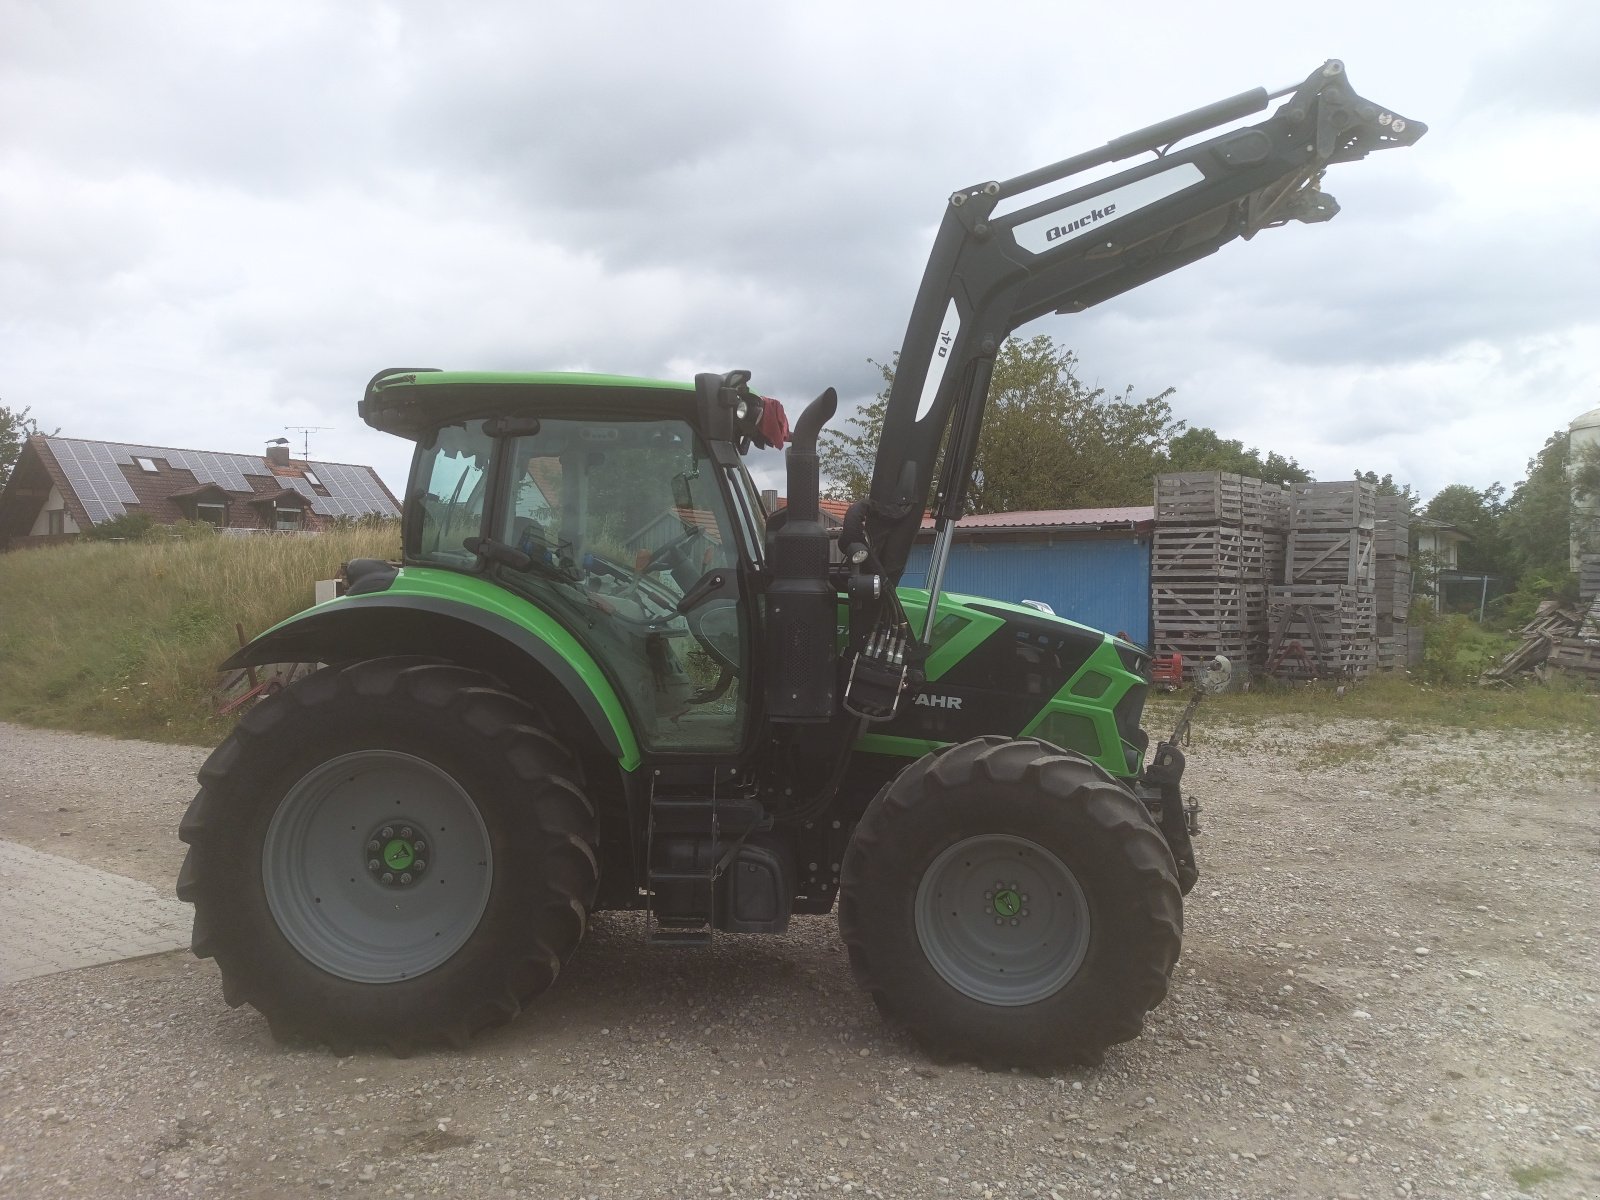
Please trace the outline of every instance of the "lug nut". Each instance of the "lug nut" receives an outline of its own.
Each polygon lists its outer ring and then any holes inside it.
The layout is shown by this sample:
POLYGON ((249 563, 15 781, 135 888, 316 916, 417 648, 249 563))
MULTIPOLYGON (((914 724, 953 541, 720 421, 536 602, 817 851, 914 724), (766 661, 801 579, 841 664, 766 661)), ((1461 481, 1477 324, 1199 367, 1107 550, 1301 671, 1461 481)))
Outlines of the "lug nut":
POLYGON ((411 883, 413 878, 410 873, 403 873, 400 878, 400 883, 403 885, 411 883))
POLYGON ((403 826, 400 831, 400 837, 407 839, 412 839, 414 831, 408 826, 403 826))
POLYGON ((418 859, 413 863, 413 870, 418 873, 419 873, 425 870, 427 865, 424 860, 418 859))
POLYGON ((415 852, 420 855, 426 852, 427 846, 426 842, 421 839, 417 839, 414 845, 415 852))
POLYGON ((394 837, 394 830, 392 827, 386 826, 380 831, 380 838, 387 839, 394 837))
POLYGON ((392 884, 394 880, 393 874, 389 872, 384 872, 381 877, 381 881, 385 884, 392 884))
POLYGON ((380 843, 376 840, 371 840, 367 845, 367 850, 372 853, 378 852, 381 848, 380 843))
POLYGON ((370 860, 367 865, 369 870, 374 872, 378 871, 381 865, 380 861, 375 858, 370 860))

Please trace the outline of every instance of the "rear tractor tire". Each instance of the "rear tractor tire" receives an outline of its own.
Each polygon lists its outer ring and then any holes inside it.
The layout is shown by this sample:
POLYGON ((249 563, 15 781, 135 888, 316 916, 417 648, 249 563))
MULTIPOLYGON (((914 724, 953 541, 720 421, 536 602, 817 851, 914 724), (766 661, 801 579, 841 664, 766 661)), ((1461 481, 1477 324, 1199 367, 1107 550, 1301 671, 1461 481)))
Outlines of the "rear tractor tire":
POLYGON ((508 1021, 551 984, 584 935, 597 884, 596 821, 570 754, 543 728, 535 710, 475 671, 414 658, 384 658, 318 671, 253 708, 201 768, 199 791, 182 822, 179 837, 190 846, 178 883, 178 897, 195 905, 192 951, 217 960, 228 1004, 250 1003, 265 1015, 275 1036, 323 1041, 337 1052, 379 1044, 401 1054, 438 1041, 458 1045, 482 1028, 508 1021))
POLYGON ((1039 741, 985 737, 927 755, 898 776, 870 803, 846 851, 841 870, 840 925, 854 972, 883 1013, 927 1045, 955 1057, 1032 1068, 1100 1061, 1106 1048, 1138 1036, 1146 1014, 1163 1000, 1181 947, 1182 904, 1173 857, 1147 811, 1127 789, 1086 758, 1039 741))

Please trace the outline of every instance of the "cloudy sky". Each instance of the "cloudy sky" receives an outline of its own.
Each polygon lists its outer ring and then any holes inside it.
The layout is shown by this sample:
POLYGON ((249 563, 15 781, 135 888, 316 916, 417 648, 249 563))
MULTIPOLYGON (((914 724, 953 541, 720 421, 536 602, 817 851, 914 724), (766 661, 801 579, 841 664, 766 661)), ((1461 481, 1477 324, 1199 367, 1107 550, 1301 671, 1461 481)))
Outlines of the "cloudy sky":
POLYGON ((374 464, 393 486, 403 480, 410 447, 361 426, 354 407, 366 379, 383 366, 595 370, 668 377, 747 366, 761 390, 800 402, 830 384, 851 400, 875 390, 874 359, 896 350, 945 196, 957 186, 1018 174, 1168 116, 1259 85, 1276 90, 1339 56, 1362 95, 1431 127, 1420 144, 1332 170, 1325 185, 1345 210, 1329 225, 1280 228, 1080 316, 1048 318, 1031 327, 1076 350, 1091 381, 1148 394, 1172 385, 1180 418, 1297 458, 1323 479, 1390 471, 1428 495, 1450 483, 1515 482, 1546 435, 1600 402, 1600 9, 1585 0, 1260 6, 1148 0, 1141 4, 745 3, 383 3, 360 0, 0 0, 0 400, 74 436, 251 453, 290 426, 314 426, 312 457, 374 464))

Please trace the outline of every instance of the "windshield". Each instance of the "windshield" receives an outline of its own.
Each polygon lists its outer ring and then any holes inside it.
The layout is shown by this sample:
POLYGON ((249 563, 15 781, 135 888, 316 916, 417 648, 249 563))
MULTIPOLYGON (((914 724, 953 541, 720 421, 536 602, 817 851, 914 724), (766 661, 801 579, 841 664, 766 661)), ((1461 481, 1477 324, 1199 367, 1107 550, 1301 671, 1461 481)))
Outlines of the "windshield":
POLYGON ((542 421, 538 433, 516 439, 509 454, 517 468, 495 536, 592 593, 630 597, 645 608, 672 608, 696 581, 710 569, 734 564, 734 548, 712 465, 699 448, 689 427, 680 421, 584 422, 553 419, 542 421))

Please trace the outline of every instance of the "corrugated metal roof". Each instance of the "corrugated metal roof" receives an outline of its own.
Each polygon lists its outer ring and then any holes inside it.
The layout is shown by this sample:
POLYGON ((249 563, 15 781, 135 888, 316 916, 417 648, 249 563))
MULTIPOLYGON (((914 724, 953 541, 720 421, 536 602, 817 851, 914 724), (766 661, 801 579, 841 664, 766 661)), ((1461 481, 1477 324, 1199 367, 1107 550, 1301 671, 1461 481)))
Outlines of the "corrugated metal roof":
MULTIPOLYGON (((1154 520, 1154 506, 1132 506, 1128 507, 1093 508, 1064 510, 1039 510, 975 515, 962 518, 957 530, 981 529, 1000 531, 1036 529, 1060 529, 1151 524, 1154 520)), ((923 531, 933 531, 934 521, 931 516, 923 518, 923 531)))

